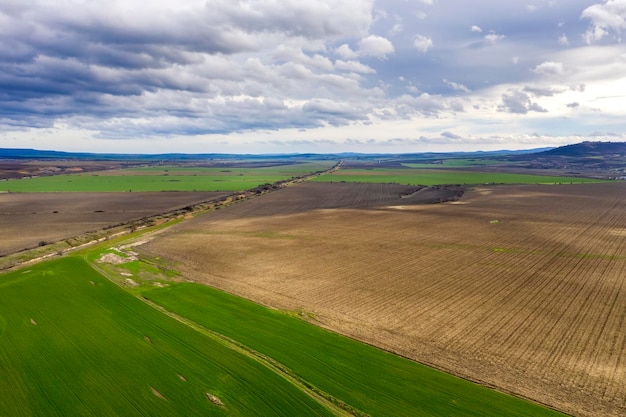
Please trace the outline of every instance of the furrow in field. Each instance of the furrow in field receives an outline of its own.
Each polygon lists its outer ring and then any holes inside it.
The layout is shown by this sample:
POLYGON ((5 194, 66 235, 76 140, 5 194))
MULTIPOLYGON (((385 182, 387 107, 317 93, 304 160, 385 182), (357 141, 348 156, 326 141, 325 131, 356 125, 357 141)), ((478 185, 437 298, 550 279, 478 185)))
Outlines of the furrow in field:
MULTIPOLYGON (((484 317, 475 320, 476 326, 470 328, 469 334, 474 334, 473 338, 480 340, 481 334, 475 334, 474 329, 481 333, 483 337, 487 336, 495 342, 499 339, 499 348, 504 355, 507 345, 518 346, 518 340, 507 344, 507 340, 515 337, 516 333, 507 331, 508 328, 516 329, 527 323, 529 314, 525 312, 528 308, 529 304, 537 297, 537 293, 543 290, 543 286, 537 286, 537 282, 532 285, 527 285, 531 282, 536 281, 535 275, 518 277, 516 281, 515 286, 509 293, 511 297, 501 300, 492 298, 490 303, 495 304, 492 310, 486 312, 486 316, 492 317, 488 322, 494 322, 493 326, 488 327, 484 322, 480 322, 484 317), (481 326, 486 330, 480 331, 481 326)), ((501 288, 507 286, 500 282, 499 284, 501 288)), ((485 290, 485 296, 488 296, 488 290, 485 290)), ((547 280, 541 284, 547 285, 547 280)), ((506 259, 511 259, 508 255, 506 259)), ((507 254, 499 254, 505 256, 507 254)))
MULTIPOLYGON (((610 373, 610 383, 603 393, 603 397, 611 400, 615 400, 619 398, 620 392, 623 387, 623 381, 626 380, 626 366, 624 366, 623 353, 626 352, 626 331, 624 330, 626 325, 626 290, 623 279, 618 281, 618 291, 616 291, 616 298, 611 310, 611 316, 614 320, 614 324, 611 328, 613 334, 608 338, 609 354, 610 359, 607 364, 611 370, 610 373)), ((626 262, 623 262, 616 270, 616 276, 626 277, 626 262)))
MULTIPOLYGON (((569 285, 571 291, 564 294, 561 297, 555 296, 555 299, 568 300, 564 308, 559 317, 554 317, 555 324, 549 331, 545 333, 539 346, 543 346, 543 351, 539 352, 539 360, 535 365, 537 368, 542 367, 546 373, 553 369, 568 368, 567 363, 563 363, 563 357, 566 355, 569 348, 578 343, 578 346, 573 346, 576 349, 582 349, 582 339, 584 339, 586 329, 581 329, 581 324, 585 323, 586 317, 589 313, 590 304, 593 299, 589 294, 596 291, 597 283, 587 283, 581 286, 573 285, 569 285), (543 362, 543 366, 539 365, 539 362, 543 362)), ((574 269, 566 273, 578 273, 578 269, 574 269)), ((529 355, 525 351, 524 356, 529 355)))
MULTIPOLYGON (((613 383, 610 374, 614 373, 609 363, 614 361, 612 357, 615 351, 613 346, 616 335, 620 334, 621 328, 616 325, 626 310, 623 305, 623 301, 626 295, 622 292, 623 284, 623 279, 613 279, 624 275, 614 272, 615 268, 621 270, 626 262, 612 262, 604 259, 599 262, 599 268, 594 271, 594 275, 599 275, 603 281, 603 292, 599 294, 594 303, 597 315, 590 320, 587 327, 591 329, 586 342, 589 346, 583 351, 578 352, 578 357, 574 364, 581 363, 588 363, 574 382, 584 386, 598 386, 598 390, 603 395, 607 387, 593 383, 600 375, 607 385, 613 383), (583 358, 583 353, 587 355, 583 358), (620 268, 616 267, 621 264, 620 268)), ((612 253, 607 249, 607 254, 615 255, 620 252, 623 240, 609 239, 614 242, 612 253)))

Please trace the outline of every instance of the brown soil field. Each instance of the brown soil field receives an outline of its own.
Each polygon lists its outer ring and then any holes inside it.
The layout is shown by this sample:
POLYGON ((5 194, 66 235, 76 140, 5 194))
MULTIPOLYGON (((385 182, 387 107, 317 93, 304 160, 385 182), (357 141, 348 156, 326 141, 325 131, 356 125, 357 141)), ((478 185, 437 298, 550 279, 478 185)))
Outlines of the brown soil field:
POLYGON ((33 176, 46 176, 62 174, 69 174, 94 171, 110 170, 142 165, 140 162, 126 161, 66 160, 44 160, 22 159, 0 159, 0 179, 12 179, 33 176))
POLYGON ((69 238, 87 232, 99 230, 109 226, 157 214, 209 200, 217 199, 228 194, 223 192, 176 192, 130 193, 0 193, 0 228, 2 235, 0 242, 0 256, 23 249, 36 246, 41 242, 52 242, 69 238))
POLYGON ((398 197, 399 190, 371 184, 300 184, 200 216, 176 226, 140 248, 141 252, 167 257, 184 276, 276 308, 313 312, 316 323, 344 334, 497 389, 534 400, 577 416, 626 416, 626 182, 605 184, 534 186, 496 186, 470 190, 458 203, 419 205, 398 197))

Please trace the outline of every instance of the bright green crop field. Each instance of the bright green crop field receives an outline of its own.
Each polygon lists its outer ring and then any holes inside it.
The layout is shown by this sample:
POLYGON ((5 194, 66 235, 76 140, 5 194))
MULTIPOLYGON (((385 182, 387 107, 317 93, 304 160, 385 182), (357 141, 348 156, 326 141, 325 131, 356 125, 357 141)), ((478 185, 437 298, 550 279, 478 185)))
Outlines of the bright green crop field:
POLYGON ((261 168, 213 168, 162 166, 87 173, 30 178, 0 182, 0 191, 19 192, 118 192, 194 191, 243 191, 262 185, 292 178, 330 168, 334 165, 335 161, 322 161, 261 168))
POLYGON ((427 186, 453 184, 469 185, 488 184, 561 184, 602 182, 602 180, 584 178, 519 174, 510 173, 466 171, 437 169, 390 169, 344 169, 315 178, 311 181, 328 182, 359 182, 382 183, 393 183, 411 185, 423 185, 427 186))
POLYGON ((70 257, 44 263, 0 276, 0 416, 12 417, 29 416, 271 416, 332 415, 328 410, 287 380, 260 363, 181 323, 146 304, 98 274, 82 258, 70 257), (223 405, 208 400, 207 394, 216 397, 223 405))
POLYGON ((201 325, 233 339, 282 363, 311 384, 357 409, 373 416, 558 416, 562 414, 463 380, 314 326, 302 320, 202 285, 191 283, 181 283, 162 288, 156 288, 143 293, 144 297, 201 325))
POLYGON ((506 165, 508 161, 494 159, 478 158, 475 159, 471 158, 462 158, 456 159, 453 158, 449 159, 444 159, 438 162, 440 164, 426 163, 407 163, 402 165, 412 168, 426 168, 435 169, 441 167, 473 167, 477 166, 498 165, 506 165))

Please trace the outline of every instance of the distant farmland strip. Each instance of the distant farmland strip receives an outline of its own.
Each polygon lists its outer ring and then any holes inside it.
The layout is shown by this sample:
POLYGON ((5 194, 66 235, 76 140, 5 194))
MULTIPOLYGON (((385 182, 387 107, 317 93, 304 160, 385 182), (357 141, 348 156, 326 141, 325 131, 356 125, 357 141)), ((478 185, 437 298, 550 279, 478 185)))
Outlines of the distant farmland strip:
POLYGON ((108 227, 155 215, 188 206, 208 201, 216 201, 229 195, 229 192, 203 192, 193 193, 185 192, 129 193, 0 193, 0 228, 2 235, 0 242, 0 257, 22 249, 36 247, 40 244, 44 244, 72 238, 90 232, 96 232, 108 227))
POLYGON ((466 171, 438 169, 386 169, 382 168, 369 170, 361 169, 344 169, 313 179, 313 181, 324 182, 360 182, 383 183, 392 183, 412 185, 425 185, 429 186, 447 184, 475 185, 480 184, 559 184, 604 182, 594 179, 573 177, 530 175, 510 173, 466 171))
POLYGON ((60 175, 4 181, 0 182, 0 191, 19 192, 123 192, 127 191, 138 192, 161 191, 241 191, 287 179, 330 168, 335 162, 327 162, 298 164, 267 168, 233 169, 169 167, 159 167, 137 168, 114 171, 105 171, 82 174, 60 175))
POLYGON ((116 175, 112 176, 101 174, 103 175, 63 175, 47 177, 31 178, 7 181, 0 184, 0 189, 11 192, 117 192, 130 191, 134 192, 175 191, 241 191, 252 188, 262 184, 274 182, 289 178, 284 176, 277 175, 253 176, 211 176, 205 175, 197 176, 179 175, 175 176, 137 175, 116 175))

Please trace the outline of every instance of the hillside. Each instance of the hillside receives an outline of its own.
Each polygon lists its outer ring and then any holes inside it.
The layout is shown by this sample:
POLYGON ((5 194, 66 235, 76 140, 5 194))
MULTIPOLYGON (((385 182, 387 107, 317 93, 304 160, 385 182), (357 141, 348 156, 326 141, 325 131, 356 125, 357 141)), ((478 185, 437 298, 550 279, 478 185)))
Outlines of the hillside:
POLYGON ((576 157, 626 157, 626 142, 584 142, 576 144, 568 145, 549 150, 536 154, 536 156, 551 155, 555 156, 576 157))
POLYGON ((626 142, 583 142, 576 144, 568 145, 533 154, 511 156, 506 158, 511 167, 530 169, 550 170, 567 175, 612 179, 623 179, 626 175, 626 142))

